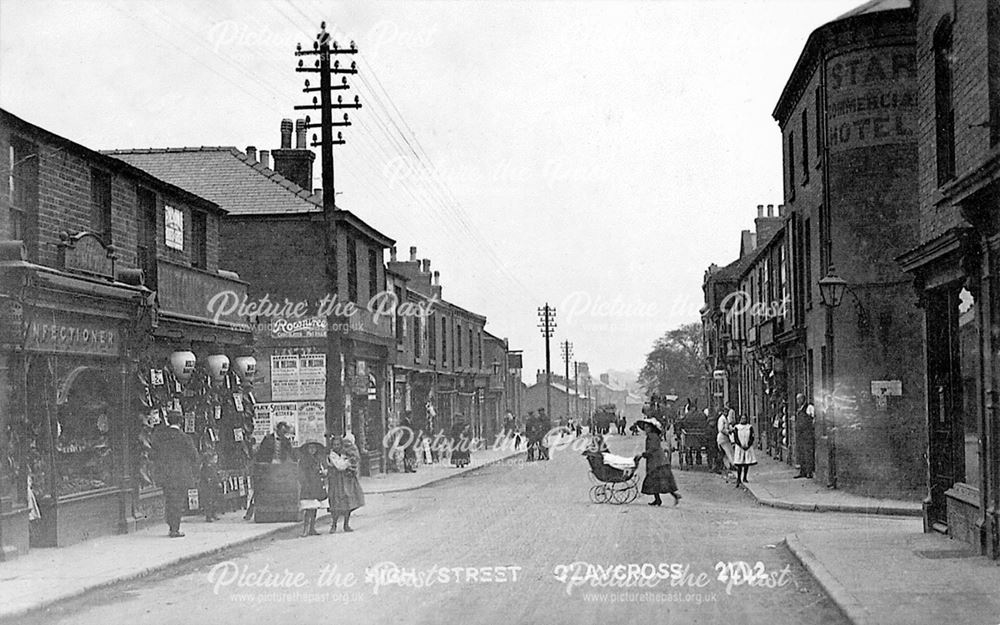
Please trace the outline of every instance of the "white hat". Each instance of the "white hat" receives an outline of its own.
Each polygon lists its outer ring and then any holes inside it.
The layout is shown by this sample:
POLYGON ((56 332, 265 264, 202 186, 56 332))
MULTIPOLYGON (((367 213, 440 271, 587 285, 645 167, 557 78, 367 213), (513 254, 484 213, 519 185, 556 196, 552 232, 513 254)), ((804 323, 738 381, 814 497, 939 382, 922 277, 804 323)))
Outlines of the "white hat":
POLYGON ((647 417, 636 421, 637 424, 642 424, 644 423, 650 425, 656 429, 657 431, 662 433, 663 428, 660 422, 652 418, 647 417))

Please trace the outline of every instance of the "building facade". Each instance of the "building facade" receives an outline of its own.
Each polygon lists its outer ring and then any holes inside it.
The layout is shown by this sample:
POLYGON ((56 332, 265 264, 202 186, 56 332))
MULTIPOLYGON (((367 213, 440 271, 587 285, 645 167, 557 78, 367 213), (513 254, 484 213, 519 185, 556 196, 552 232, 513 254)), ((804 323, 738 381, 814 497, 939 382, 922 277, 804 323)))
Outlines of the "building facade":
POLYGON ((1000 216, 1000 4, 990 0, 959 2, 920 0, 916 6, 919 180, 920 242, 898 259, 915 280, 917 304, 924 323, 925 349, 927 448, 925 530, 943 532, 971 544, 992 558, 1000 558, 1000 425, 996 395, 1000 371, 996 345, 1000 316, 997 281, 1000 216))
MULTIPOLYGON (((149 442, 169 411, 183 413, 185 430, 201 450, 216 448, 227 479, 226 496, 246 496, 249 452, 243 437, 252 429, 252 378, 251 335, 246 320, 234 315, 209 315, 209 299, 222 288, 243 296, 247 283, 219 268, 219 223, 224 211, 216 204, 114 158, 99 153, 29 123, 5 111, 0 111, 0 166, 5 170, 0 217, 0 299, 3 325, 0 355, 0 450, 0 540, 4 559, 25 552, 29 546, 63 546, 105 534, 127 532, 161 518, 163 499, 149 442)), ((189 508, 198 509, 196 491, 189 500, 189 508)))
MULTIPOLYGON (((325 213, 321 194, 309 190, 314 153, 305 147, 305 131, 301 123, 292 148, 292 120, 282 120, 280 149, 274 150, 274 170, 270 168, 272 154, 249 147, 245 153, 231 147, 116 150, 114 156, 183 187, 205 195, 228 211, 222 223, 221 256, 250 282, 248 300, 254 305, 253 327, 260 347, 257 422, 257 439, 283 420, 292 426, 297 442, 324 441, 328 433, 353 432, 362 455, 362 474, 384 471, 387 460, 383 442, 391 406, 391 365, 396 352, 391 313, 371 314, 368 307, 378 308, 386 290, 384 251, 394 242, 345 209, 325 213), (336 258, 328 263, 327 248, 330 227, 336 232, 332 245, 336 258), (343 380, 334 394, 329 383, 331 378, 343 380)), ((222 297, 220 307, 236 301, 222 297)))
POLYGON ((791 249, 792 295, 804 332, 806 380, 812 380, 812 400, 816 407, 816 480, 860 492, 904 495, 922 489, 924 422, 919 418, 924 404, 924 373, 912 357, 923 349, 921 323, 909 302, 911 281, 894 260, 917 241, 917 80, 914 15, 908 1, 878 0, 865 4, 812 32, 772 114, 782 131, 784 183, 791 249), (833 270, 847 285, 843 306, 825 307, 819 282, 833 270))

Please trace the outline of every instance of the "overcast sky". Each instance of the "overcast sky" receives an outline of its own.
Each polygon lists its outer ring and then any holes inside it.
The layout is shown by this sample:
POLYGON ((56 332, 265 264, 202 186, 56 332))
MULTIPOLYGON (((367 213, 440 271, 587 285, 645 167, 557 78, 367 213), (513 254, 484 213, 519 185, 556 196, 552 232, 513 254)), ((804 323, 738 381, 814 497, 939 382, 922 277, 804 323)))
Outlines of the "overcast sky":
MULTIPOLYGON (((345 43, 353 38, 361 50, 352 86, 364 103, 336 156, 338 203, 396 240, 402 257, 412 245, 441 272, 445 298, 488 317, 488 330, 524 350, 526 379, 544 365, 544 348, 535 309, 546 301, 557 307, 553 369, 562 370, 555 342, 572 341, 575 359, 589 362, 593 371, 640 368, 655 337, 680 324, 697 321, 705 266, 735 260, 741 229, 752 227, 756 204, 781 203, 781 147, 778 127, 769 115, 810 31, 861 3, 857 0, 679 0, 655 2, 318 2, 309 0, 128 2, 0 0, 0 106, 25 119, 94 149, 214 145, 278 147, 280 119, 295 116, 294 105, 307 103, 293 53, 296 41, 310 47, 321 20, 345 43)), ((320 187, 318 159, 314 186, 320 187)))

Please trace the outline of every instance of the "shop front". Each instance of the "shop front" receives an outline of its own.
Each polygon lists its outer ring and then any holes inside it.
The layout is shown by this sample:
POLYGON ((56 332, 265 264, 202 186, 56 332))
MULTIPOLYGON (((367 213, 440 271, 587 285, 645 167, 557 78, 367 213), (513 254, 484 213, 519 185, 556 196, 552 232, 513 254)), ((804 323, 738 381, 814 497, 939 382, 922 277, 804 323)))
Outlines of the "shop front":
POLYGON ((4 362, 6 370, 5 453, 9 487, 12 493, 1 520, 5 551, 21 553, 31 547, 65 546, 98 536, 130 531, 134 526, 129 440, 131 343, 149 305, 149 291, 142 286, 113 279, 114 271, 109 265, 108 276, 83 276, 27 263, 15 254, 4 257, 2 276, 4 299, 4 362))

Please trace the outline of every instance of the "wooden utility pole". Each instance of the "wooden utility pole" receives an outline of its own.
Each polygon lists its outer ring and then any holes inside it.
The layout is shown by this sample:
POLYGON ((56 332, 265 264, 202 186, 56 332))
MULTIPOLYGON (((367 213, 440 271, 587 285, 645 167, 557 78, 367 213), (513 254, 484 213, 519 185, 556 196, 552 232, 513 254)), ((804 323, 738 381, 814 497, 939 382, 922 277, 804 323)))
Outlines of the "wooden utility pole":
MULTIPOLYGON (((333 109, 361 109, 361 103, 356 95, 352 103, 344 103, 342 96, 337 96, 337 103, 333 102, 332 91, 349 89, 346 76, 335 86, 331 77, 335 74, 357 74, 356 64, 352 61, 349 68, 341 68, 339 61, 331 61, 331 55, 356 54, 358 49, 352 40, 347 48, 341 48, 330 36, 322 22, 312 50, 303 50, 300 43, 296 48, 296 56, 318 55, 314 67, 305 67, 302 58, 298 63, 297 72, 320 74, 320 87, 313 87, 306 79, 303 93, 319 93, 319 98, 313 95, 312 104, 294 106, 296 110, 321 110, 320 123, 313 123, 310 117, 306 116, 306 128, 320 128, 319 141, 314 133, 311 146, 321 148, 322 169, 325 265, 330 294, 339 303, 337 255, 337 219, 335 201, 333 146, 346 143, 339 131, 334 139, 333 128, 351 126, 347 113, 343 114, 343 121, 333 122, 333 109)), ((346 361, 344 351, 342 324, 349 322, 336 313, 327 316, 326 429, 328 434, 343 434, 351 429, 344 385, 346 361)))
POLYGON ((550 340, 556 327, 555 318, 556 310, 547 303, 538 309, 538 313, 540 322, 538 327, 540 328, 545 339, 546 381, 546 418, 551 420, 552 416, 551 405, 551 373, 550 340))

